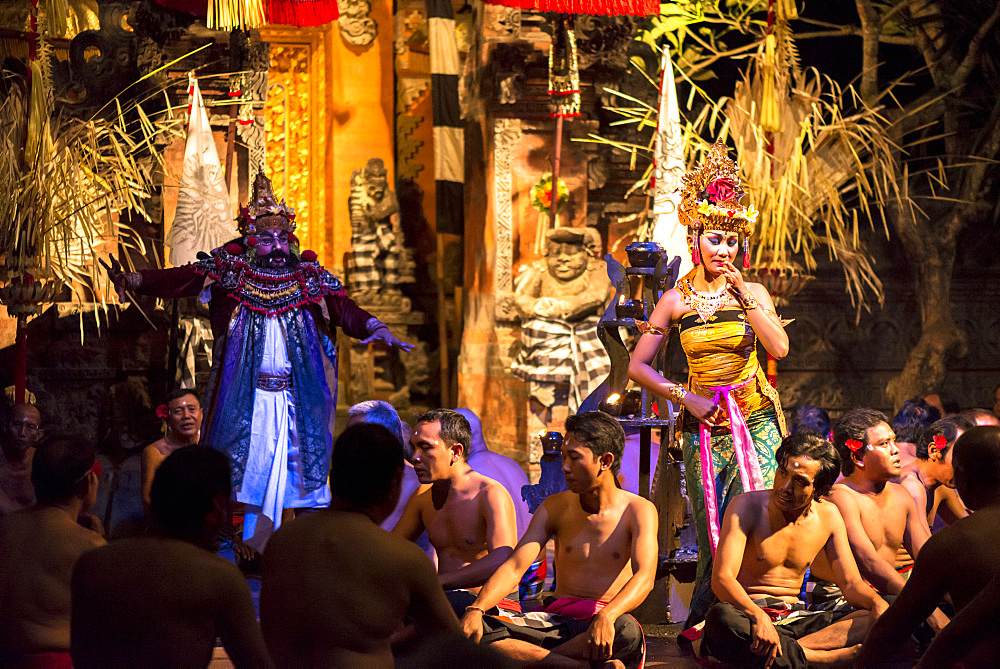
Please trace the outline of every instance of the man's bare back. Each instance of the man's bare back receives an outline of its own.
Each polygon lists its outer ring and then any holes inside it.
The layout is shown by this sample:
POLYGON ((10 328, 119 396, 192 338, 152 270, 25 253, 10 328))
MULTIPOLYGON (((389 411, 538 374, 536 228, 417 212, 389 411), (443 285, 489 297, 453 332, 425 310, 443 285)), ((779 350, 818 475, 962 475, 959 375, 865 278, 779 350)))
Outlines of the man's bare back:
POLYGON ((405 616, 410 613, 422 635, 457 630, 458 624, 425 554, 413 543, 383 531, 368 517, 356 512, 325 510, 304 516, 282 527, 270 540, 262 563, 261 622, 267 644, 278 666, 393 666, 390 637, 403 626, 405 616))
POLYGON ((83 553, 106 544, 98 534, 77 524, 73 515, 59 508, 37 507, 0 518, 0 614, 0 664, 15 661, 21 654, 70 650, 70 578, 74 564, 83 553))
POLYGON ((73 576, 73 660, 76 667, 178 666, 208 666, 218 635, 235 666, 271 666, 254 614, 250 591, 242 574, 233 564, 204 549, 182 540, 163 537, 145 537, 123 540, 87 554, 78 563, 73 576))

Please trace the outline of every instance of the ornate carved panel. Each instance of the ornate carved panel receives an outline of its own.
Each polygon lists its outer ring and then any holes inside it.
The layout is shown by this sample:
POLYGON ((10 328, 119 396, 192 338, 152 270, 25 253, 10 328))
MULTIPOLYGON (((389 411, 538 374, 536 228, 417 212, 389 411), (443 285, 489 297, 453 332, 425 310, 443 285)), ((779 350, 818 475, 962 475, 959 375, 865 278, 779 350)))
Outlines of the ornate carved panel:
POLYGON ((494 274, 494 291, 496 298, 496 320, 513 321, 516 317, 511 308, 510 301, 502 298, 513 293, 513 226, 511 161, 513 148, 521 138, 520 120, 503 118, 494 120, 493 136, 494 142, 494 191, 493 195, 494 209, 494 231, 496 247, 494 274))

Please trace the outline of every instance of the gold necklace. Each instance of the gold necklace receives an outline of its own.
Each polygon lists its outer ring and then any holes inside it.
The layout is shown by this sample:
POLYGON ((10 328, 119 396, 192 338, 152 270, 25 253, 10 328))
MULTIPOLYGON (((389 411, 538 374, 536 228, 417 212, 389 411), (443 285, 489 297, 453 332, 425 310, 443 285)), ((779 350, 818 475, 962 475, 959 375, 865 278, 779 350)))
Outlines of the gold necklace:
POLYGON ((689 279, 684 279, 676 285, 685 305, 696 311, 703 322, 707 324, 718 310, 728 303, 730 296, 725 286, 718 294, 706 293, 700 293, 695 291, 689 279))

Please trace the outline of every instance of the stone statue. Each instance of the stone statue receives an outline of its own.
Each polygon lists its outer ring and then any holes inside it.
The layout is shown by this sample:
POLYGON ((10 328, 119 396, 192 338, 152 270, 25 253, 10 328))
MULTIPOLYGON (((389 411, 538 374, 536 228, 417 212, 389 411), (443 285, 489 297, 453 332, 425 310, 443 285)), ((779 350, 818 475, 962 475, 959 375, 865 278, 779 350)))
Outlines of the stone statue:
POLYGON ((352 231, 351 250, 347 255, 347 284, 352 297, 358 304, 405 306, 399 285, 415 282, 412 252, 403 246, 403 234, 400 226, 399 205, 395 193, 388 188, 387 171, 381 158, 371 158, 363 170, 356 170, 352 173, 349 208, 352 231))
POLYGON ((378 27, 376 23, 370 16, 371 6, 369 0, 338 0, 338 7, 340 15, 338 22, 339 29, 343 40, 351 46, 360 47, 367 46, 373 42, 378 32, 378 27))
POLYGON ((531 441, 530 462, 539 462, 541 447, 536 435, 549 430, 562 431, 564 419, 610 374, 610 361, 597 335, 597 324, 611 293, 605 262, 599 259, 601 239, 597 229, 563 227, 548 231, 543 259, 522 270, 516 281, 512 307, 522 321, 521 348, 512 366, 512 372, 529 383, 528 433, 531 441))

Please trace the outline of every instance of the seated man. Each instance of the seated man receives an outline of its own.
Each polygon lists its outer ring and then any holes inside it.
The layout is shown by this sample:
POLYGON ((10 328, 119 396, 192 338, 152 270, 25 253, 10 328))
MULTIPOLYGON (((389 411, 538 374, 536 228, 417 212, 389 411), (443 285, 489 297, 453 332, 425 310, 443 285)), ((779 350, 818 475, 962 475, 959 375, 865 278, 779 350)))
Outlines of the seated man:
POLYGON ((106 543, 100 535, 79 525, 76 519, 93 504, 97 494, 98 476, 94 469, 96 452, 94 448, 76 439, 56 438, 39 447, 33 458, 32 479, 38 503, 32 508, 17 512, 0 519, 0 594, 0 666, 9 667, 33 666, 70 667, 70 580, 74 564, 82 554, 106 543))
MULTIPOLYGON (((968 633, 970 621, 964 609, 983 592, 1000 571, 1000 484, 1000 426, 977 426, 965 432, 955 443, 953 450, 954 478, 961 497, 975 512, 934 534, 923 547, 906 586, 883 617, 875 624, 858 659, 859 666, 875 666, 894 657, 916 627, 947 594, 957 610, 954 624, 960 623, 960 628, 951 632, 951 624, 941 634, 945 639, 962 630, 968 633)), ((987 619, 982 622, 990 626, 981 631, 988 635, 995 635, 995 626, 987 619)))
POLYGON ((231 481, 229 457, 211 448, 190 446, 178 449, 162 462, 152 483, 150 508, 153 533, 148 536, 121 540, 82 556, 72 575, 72 654, 74 667, 208 666, 216 640, 219 636, 232 662, 237 667, 272 667, 255 615, 249 586, 234 564, 214 554, 217 532, 229 518, 231 481))
POLYGON ((33 404, 17 404, 11 411, 9 422, 1 433, 0 450, 0 516, 31 506, 35 501, 34 491, 31 483, 31 465, 35 447, 43 433, 40 413, 33 404))
MULTIPOLYGON (((846 528, 848 540, 862 577, 882 595, 898 595, 905 584, 905 578, 895 567, 898 550, 902 547, 915 558, 930 535, 924 516, 918 511, 912 498, 902 485, 890 481, 900 473, 900 454, 894 442, 894 434, 885 415, 873 409, 857 408, 845 413, 833 428, 833 440, 841 459, 841 467, 845 478, 833 486, 830 499, 840 511, 846 528)), ((947 618, 937 610, 929 622, 934 630, 940 630, 947 622, 947 618)))
MULTIPOLYGON (((514 507, 510 496, 501 484, 472 470, 467 461, 471 438, 471 428, 463 415, 449 409, 436 409, 419 416, 411 435, 412 461, 421 485, 411 496, 393 533, 414 542, 425 530, 438 558, 438 570, 440 582, 456 612, 461 612, 474 600, 479 588, 510 555, 517 538, 514 507)), ((508 599, 510 603, 518 601, 516 583, 508 599)))
MULTIPOLYGON (((526 530, 531 518, 530 510, 522 495, 522 487, 529 484, 529 479, 524 469, 512 458, 490 451, 483 436, 481 420, 473 411, 461 407, 455 411, 464 416, 469 422, 471 429, 471 438, 469 454, 467 462, 473 470, 500 483, 509 493, 514 505, 516 520, 516 538, 522 536, 526 530)), ((536 596, 544 585, 546 574, 546 557, 543 551, 525 574, 519 586, 519 597, 523 599, 536 596)))
POLYGON ((888 606, 860 577, 848 543, 843 520, 836 506, 823 500, 838 476, 841 461, 831 442, 814 433, 806 432, 786 437, 776 454, 777 467, 772 490, 745 493, 736 497, 726 510, 714 563, 712 587, 721 602, 708 609, 703 634, 701 653, 743 667, 802 667, 850 660, 857 652, 871 621, 888 606), (798 599, 807 567, 822 578, 836 582, 848 604, 865 611, 853 611, 841 604, 821 611, 806 606, 798 599))
POLYGON ((409 460, 406 452, 406 440, 403 433, 403 423, 394 407, 387 402, 379 400, 369 400, 351 406, 348 410, 348 418, 345 428, 358 424, 374 424, 383 426, 387 429, 403 443, 404 451, 404 465, 401 491, 398 502, 392 512, 380 525, 385 531, 391 531, 398 521, 410 496, 420 485, 413 467, 409 460))
POLYGON ((958 415, 938 420, 925 430, 916 445, 916 459, 909 465, 903 465, 900 477, 896 481, 904 486, 913 498, 919 511, 927 517, 928 527, 933 526, 935 518, 940 511, 947 524, 967 514, 963 505, 953 499, 952 503, 944 508, 940 507, 940 501, 936 502, 936 491, 940 487, 954 488, 951 446, 964 431, 974 426, 972 422, 958 415))
POLYGON ((178 389, 169 394, 165 402, 157 411, 158 415, 165 413, 166 433, 163 438, 145 447, 142 453, 141 472, 141 491, 143 507, 148 516, 152 483, 156 470, 166 457, 175 450, 181 447, 198 443, 203 416, 200 401, 194 390, 188 389, 178 389))
POLYGON ((653 587, 657 565, 657 511, 649 501, 616 487, 616 478, 626 436, 619 422, 598 410, 574 415, 566 420, 566 438, 562 446, 563 470, 569 490, 549 496, 535 512, 528 529, 509 558, 488 581, 462 618, 463 631, 470 637, 490 644, 502 653, 522 661, 552 665, 587 666, 594 661, 614 666, 640 667, 644 659, 645 649, 641 627, 628 613, 642 603, 653 587), (555 541, 556 596, 541 613, 486 615, 516 583, 550 538, 555 541))
POLYGON ((457 630, 457 621, 439 585, 432 565, 415 545, 378 527, 396 505, 404 469, 403 447, 397 437, 379 425, 361 424, 348 427, 334 445, 330 475, 332 500, 329 508, 309 514, 281 527, 270 540, 262 562, 261 622, 267 644, 278 666, 311 667, 393 666, 390 638, 402 625, 408 613, 423 636, 457 630))

